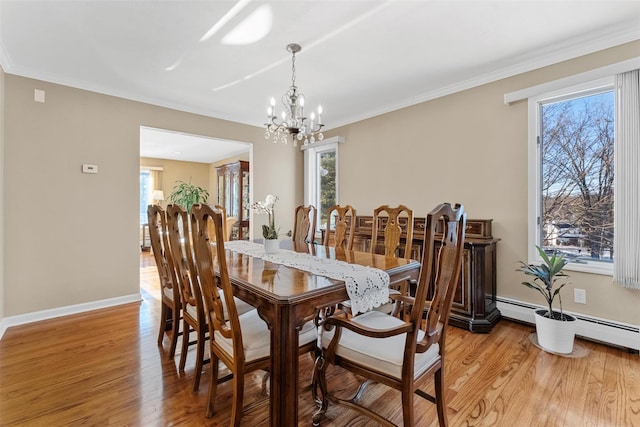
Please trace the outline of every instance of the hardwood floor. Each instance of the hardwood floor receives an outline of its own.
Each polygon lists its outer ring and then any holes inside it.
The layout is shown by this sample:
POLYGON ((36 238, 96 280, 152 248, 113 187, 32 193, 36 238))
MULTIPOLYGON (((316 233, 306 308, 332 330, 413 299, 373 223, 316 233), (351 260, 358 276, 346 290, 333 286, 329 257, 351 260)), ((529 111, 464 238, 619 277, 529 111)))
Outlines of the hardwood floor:
MULTIPOLYGON (((157 273, 153 263, 143 254, 140 269, 142 302, 10 328, 0 342, 0 426, 110 425, 155 426, 178 425, 227 426, 231 400, 231 388, 228 383, 219 386, 215 418, 208 419, 203 415, 209 378, 206 366, 199 392, 191 392, 194 352, 190 351, 184 375, 177 372, 178 353, 173 360, 167 358, 168 340, 159 348, 156 343, 159 311, 157 273)), ((448 389, 448 413, 451 426, 640 426, 640 355, 586 341, 578 341, 589 353, 583 358, 565 358, 542 352, 529 341, 533 327, 501 320, 491 334, 476 334, 450 327, 448 333, 445 383, 448 389)), ((398 393, 376 384, 365 399, 397 423, 401 423, 398 393)), ((373 423, 341 407, 331 406, 324 426, 369 426, 373 423)), ((417 397, 415 401, 419 426, 437 426, 435 406, 417 397)), ((334 369, 329 372, 329 386, 354 391, 358 380, 350 374, 334 369)), ((262 399, 262 375, 258 373, 247 377, 245 404, 262 399)), ((266 403, 245 414, 241 425, 262 426, 267 424, 268 408, 266 403)), ((301 425, 308 426, 315 407, 308 392, 299 396, 301 425)), ((312 369, 312 360, 304 355, 301 359, 301 378, 308 380, 312 369)))

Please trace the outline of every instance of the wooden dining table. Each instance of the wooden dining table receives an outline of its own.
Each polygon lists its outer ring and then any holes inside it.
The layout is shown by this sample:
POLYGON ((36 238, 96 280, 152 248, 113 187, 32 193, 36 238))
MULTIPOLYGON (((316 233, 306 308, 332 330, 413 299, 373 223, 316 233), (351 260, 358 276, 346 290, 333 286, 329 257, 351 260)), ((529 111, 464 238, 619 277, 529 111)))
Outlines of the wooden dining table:
MULTIPOLYGON (((235 295, 257 308, 260 315, 269 326, 271 342, 270 391, 270 425, 274 427, 291 427, 298 426, 298 369, 299 365, 298 334, 302 325, 321 309, 349 299, 344 281, 335 280, 291 267, 267 261, 260 258, 227 250, 227 262, 230 279, 235 295)), ((364 252, 337 249, 319 245, 281 241, 280 245, 281 249, 307 253, 320 258, 337 260, 380 269, 389 274, 391 283, 397 283, 406 279, 418 279, 420 264, 415 261, 364 252)))

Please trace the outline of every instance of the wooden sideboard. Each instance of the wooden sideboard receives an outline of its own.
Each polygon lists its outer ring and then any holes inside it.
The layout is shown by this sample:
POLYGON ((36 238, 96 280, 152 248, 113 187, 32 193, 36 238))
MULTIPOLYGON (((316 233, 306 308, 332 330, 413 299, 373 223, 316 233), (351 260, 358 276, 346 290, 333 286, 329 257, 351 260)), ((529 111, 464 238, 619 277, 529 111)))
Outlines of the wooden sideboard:
MULTIPOLYGON (((499 239, 493 238, 491 227, 492 219, 467 219, 465 243, 461 278, 454 299, 449 320, 449 324, 475 332, 485 333, 490 332, 494 324, 498 322, 501 316, 496 303, 496 246, 499 239)), ((373 220, 371 216, 356 216, 356 227, 354 241, 354 250, 365 251, 370 251, 373 220)), ((421 260, 426 218, 414 218, 414 232, 411 258, 421 260)), ((381 232, 385 225, 384 219, 379 224, 381 232)), ((402 224, 402 217, 398 220, 402 224)))

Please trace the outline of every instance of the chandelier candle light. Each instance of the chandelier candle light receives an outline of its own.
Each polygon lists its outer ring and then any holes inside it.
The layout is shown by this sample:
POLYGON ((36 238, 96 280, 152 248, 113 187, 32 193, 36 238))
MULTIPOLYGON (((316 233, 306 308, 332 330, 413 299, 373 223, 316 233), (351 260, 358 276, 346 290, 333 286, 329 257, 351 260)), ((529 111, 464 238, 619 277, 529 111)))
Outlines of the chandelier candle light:
POLYGON ((305 99, 303 94, 298 92, 298 89, 295 83, 296 76, 295 63, 295 54, 301 51, 301 46, 297 44, 291 43, 286 48, 292 55, 292 82, 290 88, 282 97, 283 108, 280 120, 276 115, 275 102, 275 98, 271 98, 270 105, 267 110, 267 119, 265 135, 266 140, 273 137, 274 143, 281 142, 287 143, 288 136, 290 135, 292 139, 294 147, 297 146, 297 141, 304 140, 304 144, 314 143, 316 140, 321 141, 324 137, 321 130, 324 125, 322 122, 322 107, 318 105, 318 115, 316 120, 315 112, 311 113, 309 122, 304 115, 304 109, 305 99))

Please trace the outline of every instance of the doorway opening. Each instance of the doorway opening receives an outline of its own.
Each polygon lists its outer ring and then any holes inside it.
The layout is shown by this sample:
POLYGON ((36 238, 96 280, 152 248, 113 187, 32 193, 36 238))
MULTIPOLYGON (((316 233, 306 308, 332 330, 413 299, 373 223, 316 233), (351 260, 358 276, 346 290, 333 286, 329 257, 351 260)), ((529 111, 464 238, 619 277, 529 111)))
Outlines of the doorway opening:
POLYGON ((252 173, 253 145, 247 142, 224 140, 216 138, 163 129, 140 126, 140 162, 139 211, 140 231, 139 236, 140 244, 141 292, 150 292, 159 298, 159 289, 142 289, 150 284, 157 288, 156 280, 144 280, 150 273, 142 270, 155 267, 148 231, 146 208, 150 204, 158 204, 165 209, 170 202, 170 196, 177 183, 184 182, 191 183, 209 191, 208 204, 218 204, 219 200, 218 194, 219 190, 217 170, 223 165, 240 161, 249 163, 249 191, 248 198, 252 201, 252 173))

